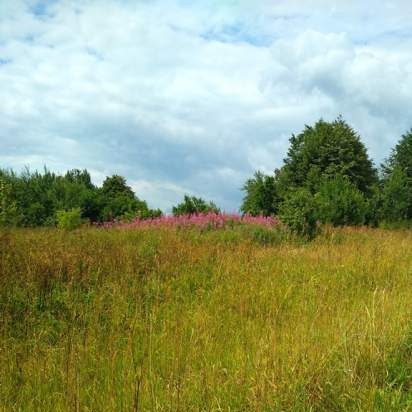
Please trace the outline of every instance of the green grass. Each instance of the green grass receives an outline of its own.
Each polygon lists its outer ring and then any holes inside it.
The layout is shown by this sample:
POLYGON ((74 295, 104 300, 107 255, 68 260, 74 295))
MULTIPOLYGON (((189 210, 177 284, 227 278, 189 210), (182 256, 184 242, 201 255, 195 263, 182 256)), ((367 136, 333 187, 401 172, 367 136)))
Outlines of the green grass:
POLYGON ((328 231, 309 244, 288 238, 284 235, 244 229, 205 232, 150 229, 137 231, 84 229, 68 233, 52 229, 0 232, 0 411, 291 411, 412 411, 412 232, 399 230, 345 229, 328 231))

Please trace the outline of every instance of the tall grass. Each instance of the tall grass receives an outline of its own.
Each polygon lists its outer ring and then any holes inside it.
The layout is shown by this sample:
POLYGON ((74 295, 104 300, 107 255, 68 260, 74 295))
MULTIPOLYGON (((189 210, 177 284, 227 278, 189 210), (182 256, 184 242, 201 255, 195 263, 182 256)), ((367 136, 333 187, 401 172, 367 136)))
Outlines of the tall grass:
POLYGON ((412 288, 412 232, 354 229, 331 230, 309 244, 245 227, 218 231, 182 230, 148 227, 137 230, 84 229, 69 233, 52 229, 18 230, 0 233, 0 411, 346 411, 406 411, 412 409, 412 336, 411 332, 412 288))

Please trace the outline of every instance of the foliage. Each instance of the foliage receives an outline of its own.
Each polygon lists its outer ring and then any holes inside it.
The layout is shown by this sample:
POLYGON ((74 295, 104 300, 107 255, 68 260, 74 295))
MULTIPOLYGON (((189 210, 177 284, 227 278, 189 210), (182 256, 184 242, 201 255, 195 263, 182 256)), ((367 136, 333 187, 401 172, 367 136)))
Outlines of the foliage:
POLYGON ((134 199, 135 196, 133 191, 130 186, 127 185, 124 177, 118 175, 114 175, 106 178, 103 183, 102 188, 102 192, 106 197, 111 198, 116 198, 117 196, 121 196, 125 198, 134 199))
POLYGON ((261 172, 256 172, 253 178, 247 180, 242 189, 246 193, 241 207, 241 211, 255 216, 260 215, 268 216, 275 215, 278 211, 279 198, 277 193, 276 182, 274 176, 269 176, 265 175, 261 172))
POLYGON ((19 217, 17 206, 16 202, 13 196, 12 189, 12 185, 5 179, 0 175, 0 226, 14 226, 18 223, 19 217))
POLYGON ((354 225, 361 225, 365 223, 368 209, 368 203, 363 194, 351 183, 347 177, 338 175, 332 178, 328 178, 322 182, 315 196, 317 215, 319 221, 323 223, 329 223, 335 226, 354 225))
POLYGON ((291 231, 297 234, 311 238, 316 234, 317 228, 317 212, 315 198, 307 189, 300 188, 288 194, 284 202, 281 204, 279 214, 281 221, 287 225, 291 231))
POLYGON ((92 183, 90 174, 89 173, 86 169, 82 170, 77 169, 74 169, 67 171, 65 176, 65 180, 71 183, 81 185, 89 189, 93 189, 94 187, 93 183, 92 183))
POLYGON ((400 140, 392 151, 392 153, 383 166, 383 171, 385 177, 391 174, 396 168, 400 168, 405 173, 408 178, 412 178, 412 128, 408 132, 401 136, 400 140))
POLYGON ((46 169, 42 172, 31 172, 27 169, 17 176, 13 171, 5 170, 0 170, 0 179, 6 185, 2 195, 3 205, 8 205, 8 212, 2 212, 3 220, 7 221, 9 225, 18 224, 22 226, 50 226, 56 223, 57 212, 63 210, 80 209, 82 218, 94 222, 99 222, 106 220, 140 217, 147 218, 161 215, 161 210, 153 210, 149 208, 146 202, 137 198, 123 177, 116 175, 106 178, 101 189, 91 183, 91 177, 87 170, 80 170, 76 169, 70 170, 63 176, 53 173, 46 169), (6 189, 9 200, 6 199, 6 189))
POLYGON ((316 221, 338 225, 357 225, 368 224, 377 225, 381 215, 382 196, 377 173, 358 134, 340 117, 331 123, 320 120, 312 126, 307 126, 299 135, 292 135, 288 152, 282 167, 276 170, 274 176, 267 176, 257 172, 254 177, 246 181, 243 189, 246 193, 241 210, 254 214, 269 214, 278 213, 293 232, 313 236, 316 231, 316 221))
POLYGON ((136 215, 137 213, 137 201, 132 197, 130 197, 125 194, 120 193, 112 197, 109 196, 105 198, 104 207, 102 211, 102 221, 111 221, 115 219, 120 219, 124 216, 127 216, 131 214, 136 215))
POLYGON ((219 208, 212 202, 207 202, 201 198, 198 198, 194 196, 185 195, 183 201, 177 205, 172 208, 173 215, 176 216, 185 215, 189 215, 201 213, 206 213, 210 212, 215 213, 219 213, 219 208))
POLYGON ((295 188, 304 187, 314 193, 318 191, 320 182, 324 180, 338 175, 347 177, 352 184, 364 194, 368 194, 371 190, 373 185, 377 183, 377 173, 373 166, 372 162, 369 158, 365 147, 357 134, 341 117, 331 123, 320 120, 313 126, 307 126, 298 136, 292 135, 289 150, 283 166, 276 174, 281 192, 286 194, 295 188))
POLYGON ((399 222, 408 220, 412 218, 412 178, 409 177, 403 168, 398 165, 396 165, 387 176, 385 180, 382 195, 382 215, 385 221, 392 222, 399 222))
POLYGON ((377 227, 382 220, 382 207, 383 201, 382 186, 381 181, 372 187, 371 195, 366 198, 367 205, 365 219, 365 224, 366 224, 372 227, 377 227))
POLYGON ((398 222, 407 221, 412 219, 412 129, 402 136, 399 142, 393 150, 390 157, 383 166, 382 216, 385 221, 390 222, 398 222))
POLYGON ((61 229, 69 231, 69 230, 73 230, 79 228, 83 223, 81 212, 80 208, 76 208, 74 209, 57 211, 56 217, 57 223, 57 227, 61 229))
POLYGON ((149 209, 147 203, 136 197, 131 187, 126 184, 126 180, 122 176, 114 175, 105 179, 101 191, 104 201, 103 200, 102 221, 123 220, 131 220, 137 217, 149 218, 161 215, 160 209, 154 210, 149 209))

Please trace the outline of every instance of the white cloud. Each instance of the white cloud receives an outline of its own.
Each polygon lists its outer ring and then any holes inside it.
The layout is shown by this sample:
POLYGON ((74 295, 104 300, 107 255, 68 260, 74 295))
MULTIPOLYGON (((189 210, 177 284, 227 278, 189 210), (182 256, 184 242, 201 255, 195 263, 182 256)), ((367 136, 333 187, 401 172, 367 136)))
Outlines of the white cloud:
POLYGON ((410 19, 412 7, 407 1, 383 2, 377 10, 373 2, 337 1, 286 1, 190 2, 181 0, 132 2, 124 1, 57 1, 49 2, 4 0, 0 7, 0 165, 18 168, 25 164, 39 168, 45 164, 56 170, 86 166, 99 183, 105 174, 120 173, 126 176, 141 197, 147 199, 152 206, 167 209, 187 192, 207 197, 230 211, 239 206, 242 182, 258 168, 268 172, 280 166, 287 149, 289 136, 321 117, 330 120, 341 114, 357 129, 379 163, 403 132, 411 126, 412 68, 410 19))

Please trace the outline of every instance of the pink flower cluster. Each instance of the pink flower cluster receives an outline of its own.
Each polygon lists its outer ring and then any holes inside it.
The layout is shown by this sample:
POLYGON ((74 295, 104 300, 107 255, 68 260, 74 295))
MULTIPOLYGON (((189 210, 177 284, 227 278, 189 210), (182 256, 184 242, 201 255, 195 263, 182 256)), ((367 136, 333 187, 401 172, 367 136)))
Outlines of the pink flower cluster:
POLYGON ((106 222, 101 226, 108 228, 112 227, 129 228, 165 227, 182 228, 186 228, 197 227, 203 229, 213 228, 214 229, 231 227, 243 224, 247 224, 258 225, 268 227, 273 227, 279 224, 279 220, 275 217, 255 216, 247 215, 242 215, 234 213, 204 213, 188 215, 176 216, 167 215, 160 217, 149 219, 140 219, 138 218, 130 222, 106 222))

